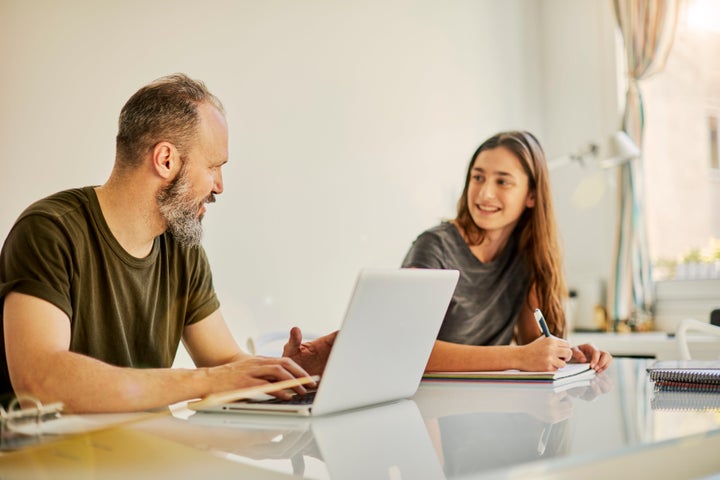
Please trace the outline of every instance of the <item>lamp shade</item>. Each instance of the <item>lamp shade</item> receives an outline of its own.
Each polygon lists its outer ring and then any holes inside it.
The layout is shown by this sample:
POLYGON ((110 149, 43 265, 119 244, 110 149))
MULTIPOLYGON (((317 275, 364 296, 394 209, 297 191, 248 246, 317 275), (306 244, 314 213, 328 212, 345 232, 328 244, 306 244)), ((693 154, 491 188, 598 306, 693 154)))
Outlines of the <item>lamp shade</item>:
POLYGON ((623 131, 617 131, 607 137, 600 147, 594 143, 589 143, 581 148, 576 152, 553 159, 548 162, 548 168, 552 171, 573 163, 577 163, 583 167, 583 172, 575 187, 571 197, 571 205, 578 210, 584 210, 594 207, 600 203, 612 181, 608 179, 609 170, 622 165, 640 156, 640 150, 633 140, 623 131))
POLYGON ((623 131, 616 131, 607 142, 608 146, 599 165, 604 168, 608 168, 620 165, 636 158, 639 158, 641 154, 640 150, 633 140, 623 131))
POLYGON ((606 169, 621 165, 635 158, 639 158, 641 154, 640 150, 633 140, 623 131, 616 131, 606 139, 601 149, 594 143, 589 143, 581 148, 576 153, 567 154, 553 159, 548 162, 548 169, 554 170, 572 163, 577 163, 584 165, 586 160, 590 159, 594 159, 600 167, 606 169))

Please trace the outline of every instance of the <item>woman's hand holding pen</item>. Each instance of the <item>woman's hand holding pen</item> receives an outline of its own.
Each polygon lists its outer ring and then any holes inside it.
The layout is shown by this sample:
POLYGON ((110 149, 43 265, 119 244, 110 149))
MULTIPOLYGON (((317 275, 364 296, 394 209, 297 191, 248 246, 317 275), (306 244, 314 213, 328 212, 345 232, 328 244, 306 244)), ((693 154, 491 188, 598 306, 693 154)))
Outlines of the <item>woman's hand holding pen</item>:
POLYGON ((573 346, 565 340, 554 336, 540 336, 534 341, 524 346, 525 350, 525 362, 526 366, 520 369, 531 371, 553 371, 563 367, 569 362, 584 363, 589 363, 591 368, 599 373, 607 369, 612 361, 612 356, 607 352, 600 350, 589 344, 573 346))
POLYGON ((552 335, 551 334, 545 319, 540 309, 535 309, 534 316, 543 335, 530 344, 531 345, 540 342, 539 345, 544 345, 547 350, 547 363, 551 368, 547 368, 549 372, 564 367, 566 363, 574 357, 575 353, 572 346, 566 341, 552 335))
MULTIPOLYGON (((609 353, 598 349, 590 344, 584 344, 577 346, 571 346, 571 357, 563 357, 570 361, 572 360, 578 363, 589 363, 591 368, 595 370, 599 373, 605 370, 610 365, 612 358, 609 353)), ((543 335, 541 338, 556 338, 551 335, 544 317, 540 309, 535 309, 534 316, 543 335)))
POLYGON ((571 346, 566 340, 552 336, 549 337, 541 336, 530 343, 523 346, 523 364, 519 369, 529 371, 554 371, 565 366, 568 361, 573 358, 573 352, 571 346))

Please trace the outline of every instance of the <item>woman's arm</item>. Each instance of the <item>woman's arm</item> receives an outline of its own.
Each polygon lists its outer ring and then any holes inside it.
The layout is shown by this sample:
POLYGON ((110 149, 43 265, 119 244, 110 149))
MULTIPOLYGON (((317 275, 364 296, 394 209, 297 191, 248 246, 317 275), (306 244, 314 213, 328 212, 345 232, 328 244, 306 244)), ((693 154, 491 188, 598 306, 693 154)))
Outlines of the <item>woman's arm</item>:
POLYGON ((539 337, 528 345, 514 346, 482 346, 466 345, 436 340, 430 358, 426 367, 426 371, 491 371, 513 369, 528 371, 553 371, 563 367, 572 356, 572 352, 569 343, 562 339, 554 337, 539 337))

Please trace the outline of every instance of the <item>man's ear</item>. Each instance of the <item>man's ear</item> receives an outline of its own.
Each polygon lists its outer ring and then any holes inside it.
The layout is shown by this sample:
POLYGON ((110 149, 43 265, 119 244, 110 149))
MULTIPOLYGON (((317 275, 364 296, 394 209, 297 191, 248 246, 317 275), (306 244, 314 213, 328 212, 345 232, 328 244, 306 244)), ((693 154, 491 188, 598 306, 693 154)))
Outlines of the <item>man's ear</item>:
POLYGON ((165 179, 171 179, 175 174, 180 164, 179 154, 175 146, 171 142, 163 141, 157 143, 152 150, 152 166, 158 175, 165 179))

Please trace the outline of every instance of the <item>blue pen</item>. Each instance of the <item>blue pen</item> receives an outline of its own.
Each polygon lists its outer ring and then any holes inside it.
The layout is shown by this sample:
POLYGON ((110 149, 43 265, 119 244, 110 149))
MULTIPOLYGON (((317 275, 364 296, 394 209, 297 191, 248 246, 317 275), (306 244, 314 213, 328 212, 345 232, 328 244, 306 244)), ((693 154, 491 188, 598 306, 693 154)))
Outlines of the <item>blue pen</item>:
POLYGON ((545 319, 542 313, 539 308, 536 308, 534 312, 534 316, 539 325, 542 332, 545 337, 550 337, 551 335, 549 330, 545 319))
MULTIPOLYGON (((539 325, 542 332, 545 337, 551 337, 551 334, 549 330, 545 319, 540 309, 536 308, 534 312, 534 316, 539 325)), ((576 347, 571 346, 570 349, 578 351, 580 350, 576 347)), ((561 358, 567 362, 571 360, 572 356, 569 358, 561 358)), ((592 365, 591 368, 595 368, 592 365)))

